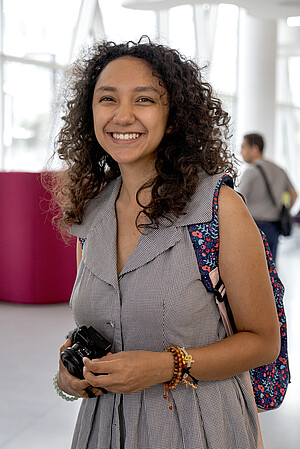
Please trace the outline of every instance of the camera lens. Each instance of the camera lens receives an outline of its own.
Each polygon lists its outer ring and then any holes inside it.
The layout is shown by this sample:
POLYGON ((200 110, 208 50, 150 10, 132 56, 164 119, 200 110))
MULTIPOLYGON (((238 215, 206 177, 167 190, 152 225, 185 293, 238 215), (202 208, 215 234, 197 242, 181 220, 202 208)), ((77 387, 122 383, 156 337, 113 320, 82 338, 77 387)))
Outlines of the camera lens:
POLYGON ((78 344, 74 344, 73 346, 68 348, 64 351, 63 351, 61 355, 61 359, 64 365, 69 372, 74 376, 78 378, 83 379, 83 369, 84 365, 82 359, 90 354, 89 350, 78 344))
MULTIPOLYGON (((73 345, 62 352, 61 359, 67 370, 74 376, 80 379, 83 379, 83 358, 87 357, 91 359, 96 358, 100 358, 106 355, 111 350, 111 343, 100 334, 91 326, 87 328, 84 324, 74 332, 72 336, 73 345)), ((104 392, 107 390, 100 389, 104 392)))

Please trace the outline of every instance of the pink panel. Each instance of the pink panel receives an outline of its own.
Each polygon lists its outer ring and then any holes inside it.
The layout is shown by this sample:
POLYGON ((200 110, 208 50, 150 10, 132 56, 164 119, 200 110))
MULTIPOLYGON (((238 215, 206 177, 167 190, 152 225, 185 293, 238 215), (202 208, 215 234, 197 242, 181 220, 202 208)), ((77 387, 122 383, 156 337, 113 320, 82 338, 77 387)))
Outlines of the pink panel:
POLYGON ((65 302, 69 300, 76 274, 75 247, 75 238, 67 246, 53 228, 51 222, 51 216, 43 211, 47 206, 47 202, 42 200, 48 195, 40 183, 40 173, 0 172, 0 208, 1 212, 0 227, 1 250, 0 277, 0 301, 34 304, 44 304, 65 302))

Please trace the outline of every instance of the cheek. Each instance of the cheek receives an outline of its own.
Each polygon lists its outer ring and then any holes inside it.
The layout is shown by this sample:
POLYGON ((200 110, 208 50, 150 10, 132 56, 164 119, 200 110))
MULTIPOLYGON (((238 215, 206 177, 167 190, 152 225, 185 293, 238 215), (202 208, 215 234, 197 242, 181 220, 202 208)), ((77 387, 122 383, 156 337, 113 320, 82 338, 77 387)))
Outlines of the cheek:
POLYGON ((94 119, 94 131, 97 141, 100 143, 99 139, 101 138, 99 131, 99 127, 98 127, 96 122, 95 121, 94 119))
POLYGON ((96 114, 93 114, 93 118, 94 130, 96 137, 98 141, 103 139, 103 125, 104 127, 103 119, 102 121, 100 116, 96 114))

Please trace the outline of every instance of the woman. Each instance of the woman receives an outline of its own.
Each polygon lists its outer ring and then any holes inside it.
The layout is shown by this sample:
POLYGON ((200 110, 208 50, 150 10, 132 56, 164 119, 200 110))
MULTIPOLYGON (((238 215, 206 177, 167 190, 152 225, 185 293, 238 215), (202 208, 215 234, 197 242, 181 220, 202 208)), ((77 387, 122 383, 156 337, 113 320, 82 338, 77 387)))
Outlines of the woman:
MULTIPOLYGON (((77 251, 79 268, 71 299, 72 312, 77 325, 91 325, 112 343, 112 352, 100 359, 91 360, 84 358, 83 380, 73 377, 60 362, 58 387, 68 394, 84 398, 76 426, 72 448, 186 449, 255 449, 258 444, 258 430, 254 402, 240 373, 275 360, 279 351, 278 321, 260 235, 243 202, 233 190, 226 186, 219 188, 218 211, 220 240, 219 265, 237 331, 235 335, 227 338, 212 294, 206 291, 201 281, 187 225, 211 219, 213 197, 222 173, 235 174, 226 143, 229 119, 207 83, 203 82, 200 70, 195 63, 184 59, 178 52, 142 39, 137 43, 116 44, 106 42, 95 45, 90 54, 74 66, 71 73, 73 79, 65 122, 58 139, 58 155, 67 165, 58 195, 63 206, 62 226, 71 226, 71 233, 79 238, 77 251), (104 395, 99 387, 109 392, 104 395)), ((72 342, 68 339, 61 349, 65 350, 72 342)))

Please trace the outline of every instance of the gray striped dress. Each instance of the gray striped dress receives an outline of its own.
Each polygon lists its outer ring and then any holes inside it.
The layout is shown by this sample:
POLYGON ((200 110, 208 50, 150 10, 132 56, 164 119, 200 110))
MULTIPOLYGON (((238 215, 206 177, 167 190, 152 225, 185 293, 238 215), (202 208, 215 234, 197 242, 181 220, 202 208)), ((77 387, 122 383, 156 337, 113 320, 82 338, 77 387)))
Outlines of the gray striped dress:
MULTIPOLYGON (((172 224, 162 219, 158 230, 150 230, 141 236, 136 248, 118 277, 116 269, 116 226, 115 203, 121 184, 120 178, 107 185, 98 197, 88 202, 84 222, 80 225, 72 225, 71 234, 86 239, 82 258, 70 302, 76 325, 92 325, 114 344, 112 352, 138 350, 163 351, 171 344, 188 348, 200 347, 225 338, 225 332, 212 294, 207 292, 201 282, 193 247, 186 225, 208 221, 212 218, 212 198, 220 175, 208 176, 202 172, 197 190, 187 208, 185 215, 181 216, 172 224)), ((251 397, 240 375, 225 380, 199 382, 197 389, 187 388, 182 383, 169 396, 174 409, 169 411, 168 402, 163 397, 163 385, 157 385, 134 394, 124 395, 109 393, 93 399, 83 399, 73 438, 72 449, 257 449, 257 428, 255 410, 251 397)))

